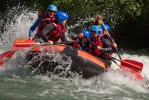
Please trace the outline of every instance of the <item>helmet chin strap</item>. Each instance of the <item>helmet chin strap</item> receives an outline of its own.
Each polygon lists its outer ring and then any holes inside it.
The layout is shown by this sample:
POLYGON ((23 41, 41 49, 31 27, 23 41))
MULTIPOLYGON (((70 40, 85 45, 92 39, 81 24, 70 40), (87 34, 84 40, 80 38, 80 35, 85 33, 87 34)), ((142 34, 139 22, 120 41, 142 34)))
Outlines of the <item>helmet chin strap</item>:
POLYGON ((99 31, 96 31, 96 34, 97 36, 101 36, 102 34, 103 33, 98 34, 99 31))
POLYGON ((96 32, 96 35, 99 36, 100 34, 99 35, 97 30, 96 32))

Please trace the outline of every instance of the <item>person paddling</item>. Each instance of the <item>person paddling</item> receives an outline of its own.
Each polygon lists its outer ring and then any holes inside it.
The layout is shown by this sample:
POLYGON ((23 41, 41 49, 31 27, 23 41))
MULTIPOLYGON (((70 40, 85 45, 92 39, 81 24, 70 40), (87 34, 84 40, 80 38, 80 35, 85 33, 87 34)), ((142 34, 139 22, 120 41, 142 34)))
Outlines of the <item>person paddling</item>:
POLYGON ((55 22, 53 22, 49 21, 43 28, 43 29, 39 35, 40 35, 40 36, 44 41, 45 42, 50 42, 48 43, 52 44, 56 42, 60 42, 61 39, 63 43, 64 42, 68 42, 65 36, 65 30, 66 32, 65 24, 67 23, 67 19, 69 18, 68 14, 64 12, 57 12, 55 16, 56 19, 55 22))
POLYGON ((110 29, 110 26, 106 24, 103 24, 102 20, 100 15, 99 15, 95 18, 94 23, 94 25, 98 25, 101 26, 103 31, 105 35, 107 35, 110 40, 112 44, 113 49, 114 48, 117 48, 117 45, 114 40, 111 36, 108 36, 107 32, 108 30, 109 33, 110 29), (105 28, 106 28, 106 29, 105 30, 105 28), (106 31, 106 30, 107 30, 107 31, 106 31))
POLYGON ((113 50, 112 45, 110 41, 105 33, 104 31, 103 33, 103 30, 101 26, 97 25, 93 25, 92 27, 91 25, 91 36, 90 40, 91 44, 90 53, 99 58, 104 62, 105 62, 108 67, 112 66, 111 65, 111 59, 108 57, 111 56, 113 52, 113 50), (105 56, 108 55, 109 55, 109 56, 105 56))
POLYGON ((42 30, 44 26, 44 23, 45 25, 47 21, 50 22, 48 21, 54 22, 55 20, 55 15, 57 11, 58 11, 57 6, 53 5, 49 5, 47 9, 46 14, 42 14, 38 15, 38 18, 37 19, 31 27, 29 31, 29 40, 33 40, 32 39, 35 41, 38 41, 39 36, 38 33, 39 35, 42 30), (34 38, 32 38, 32 34, 35 29, 38 25, 39 26, 37 32, 37 33, 34 38))
POLYGON ((84 30, 82 30, 78 35, 78 36, 72 39, 75 41, 71 41, 74 43, 73 46, 74 47, 87 52, 89 51, 89 44, 90 46, 89 40, 91 35, 90 31, 84 30))

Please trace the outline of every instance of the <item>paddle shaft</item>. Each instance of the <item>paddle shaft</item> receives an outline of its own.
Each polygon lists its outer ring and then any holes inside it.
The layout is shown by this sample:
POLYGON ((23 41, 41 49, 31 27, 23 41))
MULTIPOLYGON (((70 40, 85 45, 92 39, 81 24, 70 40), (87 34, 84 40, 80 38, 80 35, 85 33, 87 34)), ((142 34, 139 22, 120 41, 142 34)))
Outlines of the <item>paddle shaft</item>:
MULTIPOLYGON (((27 45, 31 45, 29 46, 36 45, 51 45, 48 43, 16 43, 14 44, 19 46, 22 45, 22 46, 27 45)), ((52 45, 62 44, 66 44, 67 45, 72 43, 67 42, 63 42, 61 43, 53 43, 52 45)))
MULTIPOLYGON (((107 30, 101 18, 102 25, 103 23, 104 28, 106 31, 108 37, 111 42, 112 42, 111 39, 113 39, 107 30)), ((120 60, 121 58, 120 53, 119 53, 117 48, 114 48, 116 51, 119 57, 120 60)))
MULTIPOLYGON (((15 41, 13 45, 15 45, 15 48, 13 48, 14 50, 7 51, 1 54, 0 55, 0 66, 1 66, 7 62, 8 62, 9 59, 13 57, 14 54, 17 50, 22 49, 29 47, 32 47, 40 45, 49 45, 49 43, 36 43, 32 41, 33 42, 17 42, 15 41)), ((64 44, 68 45, 72 43, 69 42, 65 42, 61 43, 55 43, 52 45, 60 44, 64 44)))
MULTIPOLYGON (((124 64, 124 63, 127 64, 127 65, 132 67, 132 66, 136 68, 140 69, 141 66, 139 66, 138 64, 134 63, 131 62, 132 63, 128 62, 128 61, 122 60, 122 58, 121 58, 120 53, 119 53, 117 48, 114 48, 116 51, 117 54, 118 54, 119 57, 119 59, 117 59, 113 57, 111 59, 115 63, 117 62, 115 60, 120 61, 121 62, 121 64, 124 64), (119 59, 121 59, 119 60, 119 59), (114 60, 115 59, 115 60, 114 60)), ((107 33, 107 36, 108 36, 109 40, 112 40, 113 39, 107 30, 104 24, 104 22, 102 21, 102 18, 101 18, 101 21, 104 27, 104 28, 106 30, 107 33)), ((105 53, 106 56, 109 56, 105 53)), ((111 41, 111 42, 113 42, 111 41)), ((117 65, 118 65, 118 64, 117 65)), ((120 65, 119 65, 120 66, 120 65)))
MULTIPOLYGON (((50 45, 48 42, 44 43, 37 43, 31 40, 23 39, 19 39, 15 40, 15 41, 13 45, 13 49, 22 49, 26 48, 33 47, 40 45, 41 46, 46 45, 50 45)), ((57 42, 52 45, 54 45, 61 44, 70 45, 73 43, 69 42, 58 43, 57 42)))
POLYGON ((121 61, 113 57, 111 57, 107 54, 105 52, 100 52, 103 53, 105 55, 108 56, 109 59, 111 59, 114 63, 120 67, 120 65, 115 60, 120 61, 121 61), (115 60, 114 60, 115 59, 115 60))
MULTIPOLYGON (((109 57, 111 56, 107 54, 104 52, 100 52, 105 55, 110 59, 117 65, 120 67, 120 65, 114 60, 121 61, 119 62, 124 63, 128 66, 134 67, 140 69, 140 67, 138 65, 131 62, 131 63, 127 61, 121 59, 121 58, 120 56, 120 60, 113 57, 109 57)), ((90 41, 89 41, 93 46, 97 48, 97 46, 90 41)))

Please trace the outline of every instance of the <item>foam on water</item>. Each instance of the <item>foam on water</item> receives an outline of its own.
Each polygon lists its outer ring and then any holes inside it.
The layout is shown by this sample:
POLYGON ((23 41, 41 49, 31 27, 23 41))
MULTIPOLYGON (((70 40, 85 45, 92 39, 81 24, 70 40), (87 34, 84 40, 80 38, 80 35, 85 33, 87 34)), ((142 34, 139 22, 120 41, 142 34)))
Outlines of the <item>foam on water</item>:
MULTIPOLYGON (((29 29, 35 20, 36 20, 37 16, 37 12, 33 13, 31 12, 27 12, 27 10, 23 10, 25 11, 22 11, 22 14, 18 16, 16 16, 12 19, 9 19, 9 23, 5 26, 5 30, 4 33, 0 33, 2 34, 2 36, 0 40, 0 46, 1 50, 6 50, 11 49, 12 44, 14 41, 14 40, 19 38, 26 39, 28 38, 29 29), (15 21, 15 22, 13 21, 14 19, 15 21)), ((9 16, 9 15, 10 14, 6 15, 9 16)))

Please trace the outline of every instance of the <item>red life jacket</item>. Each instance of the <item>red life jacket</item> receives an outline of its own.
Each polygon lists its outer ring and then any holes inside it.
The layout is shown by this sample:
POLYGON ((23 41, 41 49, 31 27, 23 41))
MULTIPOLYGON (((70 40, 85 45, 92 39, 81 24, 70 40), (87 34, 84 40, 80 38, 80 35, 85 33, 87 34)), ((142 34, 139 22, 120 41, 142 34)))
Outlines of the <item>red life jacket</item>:
POLYGON ((61 26, 61 25, 57 23, 49 22, 56 28, 47 34, 48 39, 54 42, 57 42, 64 34, 66 30, 66 28, 61 26))
POLYGON ((69 41, 74 44, 71 46, 78 49, 82 48, 81 47, 78 40, 69 41))
MULTIPOLYGON (((109 57, 105 55, 100 52, 101 51, 96 48, 91 48, 90 51, 92 54, 100 58, 107 59, 109 57)), ((101 42, 101 40, 100 40, 103 35, 102 35, 98 37, 94 40, 91 40, 91 41, 94 46, 98 46, 103 47, 103 44, 101 42)), ((104 52, 111 57, 112 53, 108 53, 104 52)))
POLYGON ((55 18, 53 17, 50 18, 49 16, 48 18, 46 14, 42 14, 38 16, 41 17, 41 21, 39 27, 37 31, 37 34, 39 37, 42 30, 45 26, 46 24, 50 22, 54 22, 55 20, 55 18))

